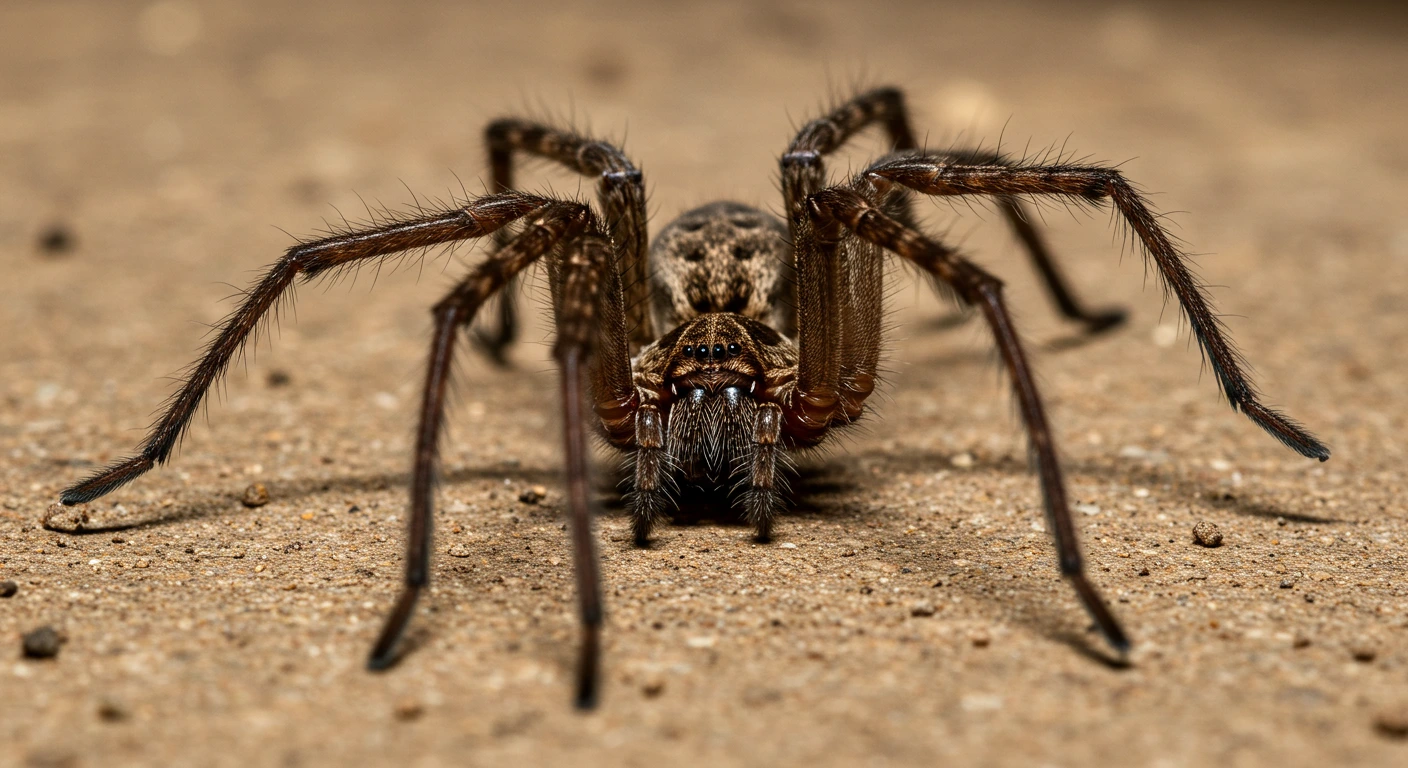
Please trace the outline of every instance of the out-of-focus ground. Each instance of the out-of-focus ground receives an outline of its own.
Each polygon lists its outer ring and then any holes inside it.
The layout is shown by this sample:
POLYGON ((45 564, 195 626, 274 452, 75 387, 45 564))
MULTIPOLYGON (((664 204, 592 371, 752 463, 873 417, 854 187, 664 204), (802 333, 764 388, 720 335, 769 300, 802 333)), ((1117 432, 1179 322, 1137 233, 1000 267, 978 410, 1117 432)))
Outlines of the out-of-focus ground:
MULTIPOLYGON (((0 764, 30 766, 189 765, 824 765, 1393 765, 1407 760, 1408 668, 1404 486, 1408 325, 1408 98, 1404 16, 1350 4, 1325 13, 1300 5, 920 3, 862 8, 854 3, 561 5, 14 2, 0 8, 0 572, 19 592, 0 601, 0 764), (100 533, 65 535, 38 527, 60 488, 130 449, 231 295, 292 241, 364 206, 482 188, 481 125, 504 112, 553 113, 620 139, 648 174, 656 226, 690 205, 725 196, 777 208, 776 159, 794 126, 855 79, 904 85, 928 143, 1058 147, 1122 166, 1153 198, 1194 252, 1265 392, 1334 446, 1325 465, 1293 456, 1221 403, 1168 306, 1104 215, 1046 208, 1050 237, 1083 297, 1134 310, 1126 329, 1082 344, 1055 314, 999 219, 985 208, 924 204, 934 227, 1008 280, 1059 435, 1091 572, 1137 640, 1130 668, 1114 669, 1056 568, 1019 429, 980 323, 940 328, 949 311, 900 274, 887 393, 868 429, 807 464, 801 506, 782 520, 775 545, 756 546, 741 526, 668 526, 649 552, 630 547, 622 510, 608 507, 599 523, 608 610, 603 707, 587 717, 568 708, 577 628, 562 506, 555 380, 537 319, 508 373, 466 358, 441 496, 433 589, 414 618, 414 650, 394 672, 370 675, 362 662, 400 579, 409 447, 431 305, 473 254, 327 288, 302 288, 298 309, 228 382, 173 464, 89 507, 100 533), (68 638, 54 660, 21 659, 20 634, 50 624, 68 638), (1221 527, 1223 547, 1195 547, 1190 530, 1201 519, 1221 527), (272 503, 249 510, 238 499, 250 482, 267 484, 272 503), (548 488, 539 505, 517 500, 532 485, 548 488)), ((540 169, 524 185, 588 196, 591 183, 540 169)), ((878 148, 872 139, 833 165, 839 173, 878 148)))

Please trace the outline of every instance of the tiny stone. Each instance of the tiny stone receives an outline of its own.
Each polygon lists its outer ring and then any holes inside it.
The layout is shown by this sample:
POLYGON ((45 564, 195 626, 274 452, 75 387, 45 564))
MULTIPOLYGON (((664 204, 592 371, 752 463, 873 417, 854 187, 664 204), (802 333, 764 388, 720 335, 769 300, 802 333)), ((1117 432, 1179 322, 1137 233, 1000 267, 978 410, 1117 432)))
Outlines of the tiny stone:
POLYGON ((291 377, 289 373, 283 370, 276 369, 269 372, 266 378, 267 385, 270 387, 280 387, 288 385, 291 381, 291 377))
POLYGON ((7 581, 0 582, 0 598, 9 598, 14 596, 18 590, 18 586, 16 582, 7 580, 7 581))
POLYGON ((1193 527, 1193 537, 1195 542, 1203 547, 1212 548, 1220 546, 1223 540, 1223 535, 1216 525, 1208 521, 1200 521, 1193 527))
POLYGON ((23 636, 23 653, 25 657, 36 659, 54 658, 59 652, 60 646, 64 641, 60 634, 51 627, 46 626, 27 633, 23 636))
POLYGON ((1314 603, 1315 599, 1314 595, 1308 593, 1303 596, 1306 603, 1314 603))
POLYGON ((261 507, 269 503, 270 497, 266 486, 261 483, 255 483, 248 486, 245 490, 241 499, 241 503, 248 508, 254 508, 261 507))
POLYGON ((971 641, 974 647, 981 648, 989 647, 991 640, 988 634, 984 632, 978 632, 972 636, 971 641))
POLYGON ((1331 577, 1329 573, 1323 572, 1316 572, 1311 574, 1311 578, 1315 581, 1320 582, 1328 581, 1331 577))
POLYGON ((114 723, 125 720, 128 716, 128 712, 119 702, 109 699, 104 699, 98 704, 97 713, 99 718, 106 722, 114 723))
POLYGON ((448 548, 447 552, 450 556, 459 558, 470 557, 472 554, 471 550, 463 544, 456 543, 448 548))
POLYGON ((785 542, 780 544, 779 543, 779 548, 786 549, 797 549, 797 544, 790 542, 785 542))
POLYGON ((420 717, 424 712, 424 707, 420 702, 414 699, 409 698, 400 700, 396 705, 394 711, 395 716, 398 720, 407 721, 411 721, 420 717))
POLYGON ((536 485, 522 491, 519 495, 519 501, 528 504, 537 504, 545 498, 547 493, 546 487, 541 485, 536 485))
POLYGON ((1146 566, 1142 566, 1138 572, 1138 576, 1146 576, 1150 575, 1150 569, 1146 566))
MULTIPOLYGON (((67 506, 57 502, 50 505, 41 521, 42 527, 48 530, 63 532, 77 532, 82 530, 89 519, 86 505, 67 506)), ((60 546, 66 546, 61 541, 60 546)))
POLYGON ((962 452, 951 457, 950 462, 952 466, 962 469, 971 468, 975 463, 973 455, 968 452, 962 452))
POLYGON ((1398 739, 1408 738, 1408 705, 1403 705, 1396 707, 1382 709, 1375 717, 1374 724, 1376 731, 1385 736, 1398 739))
POLYGON ((137 560, 135 564, 135 568, 143 569, 147 568, 151 565, 148 559, 143 558, 137 560))
POLYGON ((648 698, 655 698, 661 695, 665 688, 665 682, 663 678, 653 677, 642 684, 641 691, 648 698))
POLYGON ((925 601, 916 603, 911 606, 910 613, 912 617, 926 617, 933 616, 936 612, 935 606, 930 602, 925 601))
POLYGON ((1352 658, 1356 661, 1362 663, 1371 663, 1377 656, 1377 652, 1375 648, 1368 646, 1356 646, 1351 649, 1352 658))
POLYGON ((1311 639, 1303 635, 1297 635, 1292 642, 1292 647, 1296 649, 1304 648, 1310 646, 1312 642, 1311 639))
POLYGON ((1286 579, 1281 581, 1279 585, 1281 589, 1289 589, 1293 588, 1294 584, 1292 580, 1286 579))
POLYGON ((69 252, 74 246, 75 239, 70 229, 64 223, 55 223, 46 228, 39 236, 38 245, 42 252, 52 255, 59 255, 69 252))

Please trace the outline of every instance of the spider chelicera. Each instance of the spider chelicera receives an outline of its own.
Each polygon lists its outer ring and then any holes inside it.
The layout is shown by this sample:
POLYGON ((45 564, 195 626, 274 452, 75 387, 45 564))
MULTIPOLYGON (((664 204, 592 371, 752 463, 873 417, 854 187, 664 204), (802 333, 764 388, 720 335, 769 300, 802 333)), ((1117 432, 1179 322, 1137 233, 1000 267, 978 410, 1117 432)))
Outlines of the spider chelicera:
MULTIPOLYGON (((637 544, 647 546, 653 525, 671 514, 679 485, 725 491, 765 541, 786 498, 789 452, 814 446, 859 420, 876 383, 882 336, 884 254, 896 255, 931 276, 986 319, 1012 381, 1034 458, 1061 570, 1109 643, 1123 655, 1128 637, 1086 576, 1050 428, 1026 357, 1004 301, 1001 281, 919 228, 909 210, 913 195, 990 197, 1009 220, 1063 314, 1095 333, 1120 324, 1122 311, 1089 312, 1074 298, 1027 214, 1022 198, 1048 196, 1090 205, 1113 204, 1182 310, 1229 403, 1295 452, 1324 461, 1329 449, 1292 420, 1262 404, 1204 289, 1143 199, 1117 170, 1093 165, 1029 163, 982 151, 923 152, 917 146, 900 90, 882 87, 856 96, 801 129, 780 159, 786 222, 748 205, 722 201, 685 212, 648 243, 643 174, 612 144, 521 118, 494 121, 485 130, 494 192, 459 205, 295 245, 263 277, 224 322, 134 456, 116 463, 62 492, 66 505, 93 501, 168 460, 206 394, 292 284, 411 250, 492 236, 497 247, 433 309, 434 328, 415 445, 405 585, 368 660, 374 670, 391 665, 418 596, 428 581, 435 472, 448 383, 457 341, 485 302, 541 258, 549 276, 564 415, 567 497, 583 633, 576 685, 577 706, 592 707, 597 699, 601 602, 589 500, 587 435, 591 428, 635 460, 628 503, 637 544), (599 213, 586 203, 515 191, 512 160, 517 152, 545 158, 598 181, 599 213), (823 159, 872 124, 884 127, 893 150, 844 182, 828 186, 823 159)), ((499 360, 514 335, 514 305, 502 296, 498 327, 475 332, 481 345, 499 360)))

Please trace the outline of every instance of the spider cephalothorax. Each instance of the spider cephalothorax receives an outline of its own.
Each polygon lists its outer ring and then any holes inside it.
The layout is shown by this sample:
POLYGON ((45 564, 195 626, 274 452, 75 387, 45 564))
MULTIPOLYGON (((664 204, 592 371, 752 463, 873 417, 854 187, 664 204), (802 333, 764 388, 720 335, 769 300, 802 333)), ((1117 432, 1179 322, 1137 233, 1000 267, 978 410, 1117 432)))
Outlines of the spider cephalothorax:
MULTIPOLYGON (((675 508, 672 490, 682 485, 724 488, 765 541, 785 500, 787 451, 816 445, 860 418, 875 387, 882 334, 884 257, 897 256, 930 276, 985 318, 1012 383, 1030 440, 1060 570, 1111 645, 1123 654, 1130 641, 1085 573, 1050 427, 998 279, 917 227, 908 209, 913 196, 989 196, 1012 225, 1062 313, 1095 333, 1119 324, 1121 311, 1089 312, 1073 297, 1020 200, 1034 195, 1114 207, 1181 308, 1229 403, 1291 449, 1308 457, 1327 460, 1329 450, 1295 422, 1263 405, 1203 288, 1140 195, 1117 170, 1093 165, 1027 163, 980 151, 919 151, 899 90, 883 88, 858 95, 802 128, 780 159, 786 223, 750 206, 722 201, 681 214, 648 246, 643 176, 619 148, 548 125, 517 119, 495 120, 486 130, 494 192, 451 208, 297 245, 272 267, 229 316, 141 446, 140 451, 63 491, 65 505, 92 501, 167 461, 206 394, 294 282, 445 243, 491 237, 498 246, 433 309, 435 322, 416 439, 405 586, 368 661, 374 670, 388 667, 429 573, 434 480, 450 370, 458 340, 486 301, 539 259, 548 263, 565 427, 566 484, 583 630, 576 703, 587 708, 596 702, 602 612, 587 481, 588 392, 605 441, 634 458, 628 497, 636 543, 647 544, 653 526, 675 508), (585 203, 514 191, 513 154, 535 154, 597 179, 601 216, 585 203), (828 186, 824 158, 871 124, 885 127, 892 150, 841 185, 828 186)), ((498 327, 475 336, 498 361, 514 333, 514 305, 504 297, 498 327)))

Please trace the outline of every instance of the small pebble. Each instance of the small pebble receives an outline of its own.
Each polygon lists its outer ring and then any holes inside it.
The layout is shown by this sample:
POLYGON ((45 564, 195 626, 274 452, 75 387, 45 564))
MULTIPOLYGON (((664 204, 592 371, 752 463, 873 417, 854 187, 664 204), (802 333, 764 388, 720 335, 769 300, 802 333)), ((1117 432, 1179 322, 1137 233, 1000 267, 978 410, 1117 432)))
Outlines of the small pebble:
POLYGON ((54 628, 46 626, 27 633, 23 636, 23 653, 26 658, 41 659, 53 658, 58 655, 60 647, 64 640, 54 628))
POLYGON ((1375 717, 1374 724, 1376 731, 1384 736, 1397 739, 1403 739, 1408 738, 1408 704, 1395 707, 1391 707, 1380 710, 1375 717))
POLYGON ((417 719, 424 714, 424 707, 418 700, 407 698, 399 701, 395 706, 394 712, 396 719, 404 721, 411 721, 417 719))
POLYGON ((528 504, 537 504, 545 498, 547 493, 546 487, 541 485, 536 485, 529 488, 525 489, 519 494, 518 501, 528 504))
POLYGON ((1312 642, 1310 638, 1303 635, 1297 635, 1292 642, 1292 647, 1296 649, 1304 648, 1310 646, 1312 642))
POLYGON ((665 682, 663 678, 657 677, 651 677, 642 684, 641 689, 643 694, 648 698, 655 698, 661 695, 665 688, 665 682))
POLYGON ((46 228, 39 236, 37 244, 41 252, 50 255, 61 255, 67 253, 73 249, 75 243, 75 239, 70 229, 62 223, 55 223, 46 228))
POLYGON ((963 469, 970 468, 975 465, 975 460, 972 454, 967 452, 963 452, 953 456, 950 460, 951 465, 957 468, 963 469))
POLYGON ((1214 524, 1208 521, 1200 521, 1193 527, 1193 537, 1195 542, 1203 547, 1212 548, 1220 546, 1223 540, 1223 536, 1219 528, 1214 524))
POLYGON ((104 699, 98 704, 97 713, 99 718, 106 722, 114 723, 123 721, 128 718, 128 713, 126 709, 121 703, 111 699, 104 699))
POLYGON ((0 582, 0 598, 9 598, 14 596, 18 590, 18 586, 16 582, 7 580, 7 581, 0 582))
POLYGON ((1279 585, 1281 589, 1289 589, 1293 588, 1294 584, 1292 580, 1286 579, 1281 581, 1279 585))
POLYGON ((1375 660, 1377 653, 1376 649, 1370 646, 1356 646, 1351 649, 1352 658, 1356 661, 1362 663, 1369 663, 1375 660))
POLYGON ((466 545, 457 543, 449 547, 447 552, 450 556, 460 558, 469 557, 472 555, 472 551, 466 545))
MULTIPOLYGON (((63 532, 77 532, 82 530, 89 519, 86 505, 66 506, 57 502, 50 505, 41 521, 42 527, 48 530, 63 532)), ((65 546, 61 542, 59 546, 65 546)))
POLYGON ((910 607, 910 613, 912 617, 927 617, 932 616, 936 613, 936 609, 933 603, 925 601, 916 603, 910 607))
POLYGON ((991 642, 990 636, 985 632, 977 632, 971 638, 972 646, 979 648, 985 648, 989 646, 991 642))
POLYGON ((260 483, 255 483, 248 486, 245 490, 241 499, 241 503, 248 508, 255 508, 265 506, 270 502, 270 498, 268 490, 264 484, 260 483))
POLYGON ((285 386, 291 382, 291 377, 289 373, 283 370, 276 369, 269 372, 266 378, 266 382, 269 387, 274 388, 285 386))

